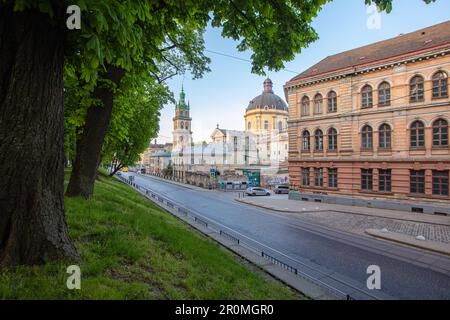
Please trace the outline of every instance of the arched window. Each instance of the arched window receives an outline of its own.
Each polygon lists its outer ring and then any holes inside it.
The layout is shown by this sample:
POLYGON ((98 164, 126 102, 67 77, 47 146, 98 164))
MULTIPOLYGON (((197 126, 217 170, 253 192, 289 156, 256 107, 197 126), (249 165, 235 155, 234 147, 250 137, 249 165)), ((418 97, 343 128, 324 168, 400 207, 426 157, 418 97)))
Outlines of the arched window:
POLYGON ((380 84, 378 88, 378 106, 389 106, 391 102, 391 91, 390 84, 386 82, 384 82, 380 84))
POLYGON ((446 120, 442 119, 437 119, 433 124, 433 146, 436 147, 444 147, 448 146, 448 123, 446 120))
POLYGON ((391 148, 391 128, 388 124, 384 124, 380 126, 379 131, 379 147, 383 149, 387 149, 391 148))
POLYGON ((278 128, 279 132, 282 132, 283 130, 283 123, 284 122, 280 121, 278 123, 278 128))
POLYGON ((332 91, 330 91, 327 96, 328 106, 328 113, 332 113, 337 112, 337 96, 336 92, 332 91))
POLYGON ((448 83, 447 74, 444 72, 440 71, 436 73, 435 73, 432 78, 433 88, 433 95, 432 93, 433 98, 444 98, 448 97, 448 83))
POLYGON ((302 136, 302 150, 305 151, 310 151, 310 134, 308 130, 304 130, 302 136))
POLYGON ((317 129, 314 134, 315 146, 315 151, 322 151, 323 149, 323 134, 322 130, 318 129, 317 129))
POLYGON ((251 122, 249 121, 247 126, 249 131, 250 129, 251 131, 251 122))
POLYGON ((424 81, 423 77, 419 76, 416 76, 411 79, 410 84, 410 101, 413 102, 419 102, 424 100, 424 81))
POLYGON ((362 148, 365 149, 372 149, 373 147, 373 128, 368 125, 367 125, 362 128, 362 148))
POLYGON ((367 85, 363 87, 361 92, 362 100, 362 108, 372 108, 373 106, 373 96, 372 87, 369 85, 367 85))
POLYGON ((322 109, 323 102, 323 98, 321 94, 317 94, 314 98, 314 114, 322 114, 323 112, 323 107, 322 109))
POLYGON ((184 129, 184 123, 182 120, 180 127, 182 129, 184 129))
POLYGON ((328 131, 328 150, 333 151, 337 150, 338 144, 337 140, 338 138, 337 130, 334 128, 330 128, 328 131))
POLYGON ((410 146, 413 148, 421 148, 425 146, 425 142, 424 137, 425 136, 424 125, 421 121, 416 121, 411 125, 410 130, 410 146))
POLYGON ((264 130, 269 130, 269 122, 270 121, 266 120, 264 122, 264 130))
POLYGON ((308 116, 310 112, 310 101, 308 97, 306 96, 302 98, 301 107, 301 115, 304 116, 308 116))

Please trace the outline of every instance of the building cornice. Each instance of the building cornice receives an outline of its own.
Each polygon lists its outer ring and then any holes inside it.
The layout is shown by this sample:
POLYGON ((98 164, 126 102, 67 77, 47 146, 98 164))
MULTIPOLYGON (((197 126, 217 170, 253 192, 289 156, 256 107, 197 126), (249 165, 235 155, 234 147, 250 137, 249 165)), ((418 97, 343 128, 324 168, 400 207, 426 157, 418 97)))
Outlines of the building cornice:
POLYGON ((450 45, 448 42, 447 44, 433 48, 432 50, 427 49, 426 51, 414 52, 412 55, 410 52, 407 56, 393 57, 388 59, 380 60, 369 63, 337 70, 297 80, 287 82, 284 87, 286 99, 288 101, 288 95, 294 91, 291 90, 299 88, 329 81, 339 80, 348 77, 375 72, 408 64, 436 58, 440 56, 444 56, 450 53, 450 45))

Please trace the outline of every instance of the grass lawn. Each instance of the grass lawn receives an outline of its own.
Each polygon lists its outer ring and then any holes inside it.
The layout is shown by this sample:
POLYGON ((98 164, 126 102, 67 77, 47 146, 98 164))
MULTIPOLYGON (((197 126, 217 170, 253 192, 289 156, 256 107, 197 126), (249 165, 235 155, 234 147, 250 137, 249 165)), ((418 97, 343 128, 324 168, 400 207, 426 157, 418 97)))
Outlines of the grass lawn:
POLYGON ((72 263, 54 262, 42 266, 24 267, 0 272, 0 299, 297 299, 302 297, 285 286, 262 273, 249 270, 233 254, 157 207, 129 187, 111 178, 102 178, 96 184, 94 197, 90 201, 74 198, 65 198, 66 214, 71 236, 81 257, 79 264, 82 273, 81 290, 68 290, 66 286, 67 273, 65 268, 72 263))

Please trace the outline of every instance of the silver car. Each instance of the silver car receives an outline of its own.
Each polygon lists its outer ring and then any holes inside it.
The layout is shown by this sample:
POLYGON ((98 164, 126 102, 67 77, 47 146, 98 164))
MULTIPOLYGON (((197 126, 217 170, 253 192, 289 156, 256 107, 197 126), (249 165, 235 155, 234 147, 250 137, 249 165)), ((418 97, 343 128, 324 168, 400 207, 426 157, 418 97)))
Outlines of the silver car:
POLYGON ((269 196, 271 195, 269 191, 263 188, 257 187, 251 187, 246 190, 246 194, 250 196, 269 196))
POLYGON ((289 194, 290 190, 289 186, 283 185, 278 185, 280 186, 276 186, 275 190, 274 188, 274 193, 277 194, 289 194))

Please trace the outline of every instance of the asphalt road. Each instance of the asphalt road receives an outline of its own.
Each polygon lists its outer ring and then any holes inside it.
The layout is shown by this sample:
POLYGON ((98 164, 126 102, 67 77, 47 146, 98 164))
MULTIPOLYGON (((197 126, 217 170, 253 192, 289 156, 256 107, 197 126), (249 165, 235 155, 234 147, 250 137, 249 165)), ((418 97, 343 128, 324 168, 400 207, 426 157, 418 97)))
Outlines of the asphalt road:
MULTIPOLYGON (((145 176, 135 175, 135 182, 156 192, 177 203, 233 230, 239 234, 252 239, 257 243, 270 248, 284 261, 298 262, 320 272, 332 275, 334 278, 361 288, 366 288, 367 275, 367 266, 376 265, 381 268, 381 290, 371 290, 372 294, 381 298, 410 299, 450 299, 450 258, 379 240, 348 233, 328 228, 297 218, 239 203, 234 201, 235 193, 227 193, 216 191, 203 191, 174 184, 145 176)), ((335 287, 339 288, 340 283, 336 282, 335 287)))

